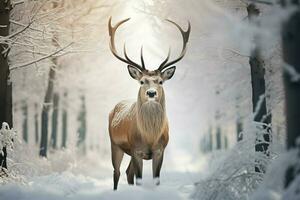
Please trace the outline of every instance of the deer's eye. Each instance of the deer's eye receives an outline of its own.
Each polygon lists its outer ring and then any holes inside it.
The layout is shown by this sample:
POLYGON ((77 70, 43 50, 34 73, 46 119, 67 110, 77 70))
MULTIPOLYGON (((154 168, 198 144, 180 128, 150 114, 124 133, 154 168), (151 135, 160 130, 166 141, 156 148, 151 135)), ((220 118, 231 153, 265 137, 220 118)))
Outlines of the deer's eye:
POLYGON ((160 83, 162 86, 163 82, 164 81, 159 81, 159 85, 160 83))
POLYGON ((144 83, 144 81, 140 81, 140 84, 143 85, 144 83))

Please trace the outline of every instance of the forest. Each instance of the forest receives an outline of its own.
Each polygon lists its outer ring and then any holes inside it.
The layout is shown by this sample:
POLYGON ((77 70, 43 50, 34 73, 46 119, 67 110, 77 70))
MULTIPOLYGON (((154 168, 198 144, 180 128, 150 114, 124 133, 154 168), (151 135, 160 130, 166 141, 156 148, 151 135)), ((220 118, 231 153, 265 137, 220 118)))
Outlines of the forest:
POLYGON ((152 199, 251 200, 300 200, 300 0, 0 0, 0 199, 4 200, 117 199, 152 199))

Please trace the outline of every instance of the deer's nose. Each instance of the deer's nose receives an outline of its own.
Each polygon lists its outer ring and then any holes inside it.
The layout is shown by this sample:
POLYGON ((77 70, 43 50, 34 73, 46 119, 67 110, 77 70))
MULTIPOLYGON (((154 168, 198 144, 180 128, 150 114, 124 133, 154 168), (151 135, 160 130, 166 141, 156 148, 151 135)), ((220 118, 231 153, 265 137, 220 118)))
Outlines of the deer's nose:
POLYGON ((149 96, 151 98, 155 97, 157 94, 158 93, 154 90, 149 90, 146 92, 147 96, 149 96))

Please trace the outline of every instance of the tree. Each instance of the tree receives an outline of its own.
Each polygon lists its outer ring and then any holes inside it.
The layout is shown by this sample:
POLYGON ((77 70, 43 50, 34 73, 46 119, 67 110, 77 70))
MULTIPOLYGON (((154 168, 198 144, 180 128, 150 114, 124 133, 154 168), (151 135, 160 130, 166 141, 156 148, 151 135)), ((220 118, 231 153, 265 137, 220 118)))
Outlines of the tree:
MULTIPOLYGON (((0 43, 0 52, 1 50, 0 57, 0 124, 6 122, 11 127, 13 126, 12 115, 12 85, 10 81, 10 73, 8 61, 8 46, 5 41, 4 42, 1 38, 0 43)), ((10 11, 11 7, 10 0, 5 1, 1 1, 0 4, 0 37, 6 37, 9 35, 10 21, 9 22, 10 16, 10 11)), ((1 171, 3 168, 7 169, 7 160, 6 162, 7 152, 5 146, 3 149, 3 154, 4 155, 0 154, 0 161, 1 171)))
POLYGON ((66 148, 67 136, 67 121, 68 117, 67 112, 67 99, 68 95, 67 91, 65 91, 63 97, 64 97, 63 101, 62 110, 62 142, 61 146, 62 148, 66 148))
POLYGON ((27 143, 28 143, 28 106, 26 100, 23 100, 22 102, 22 106, 23 120, 22 129, 23 141, 27 143))
POLYGON ((53 96, 53 105, 52 122, 52 126, 51 141, 51 145, 53 149, 56 149, 57 147, 57 137, 58 121, 59 105, 59 93, 57 92, 55 92, 53 96))
POLYGON ((41 135, 40 152, 40 156, 45 157, 47 157, 48 137, 48 130, 49 114, 50 106, 52 101, 53 89, 54 85, 53 81, 55 80, 56 70, 55 72, 56 62, 56 58, 53 58, 53 67, 50 67, 49 73, 48 84, 46 91, 46 95, 45 96, 42 110, 41 129, 41 135))
POLYGON ((220 126, 217 126, 216 133, 216 149, 219 150, 222 148, 222 134, 220 126))
POLYGON ((237 134, 236 132, 237 136, 237 140, 238 142, 242 140, 243 140, 243 134, 242 133, 243 129, 243 125, 241 119, 237 119, 236 122, 236 130, 237 134))
MULTIPOLYGON (((72 45, 73 46, 80 43, 80 39, 83 35, 82 30, 76 32, 76 28, 83 28, 78 25, 80 21, 83 17, 87 15, 94 9, 91 6, 90 1, 84 0, 74 2, 70 0, 65 0, 57 1, 53 0, 48 3, 45 9, 46 13, 50 11, 58 13, 61 17, 57 17, 55 23, 50 24, 52 25, 50 31, 52 38, 51 42, 51 46, 57 49, 64 49, 72 45), (66 42, 70 43, 63 47, 62 47, 61 43, 66 43, 66 42), (70 18, 65 18, 66 13, 70 18), (64 30, 64 35, 59 33, 64 30), (87 6, 83 9, 82 9, 83 5, 87 6)), ((48 132, 49 111, 52 106, 52 98, 54 101, 53 95, 57 80, 57 71, 60 70, 61 66, 59 62, 60 59, 59 56, 51 56, 47 57, 51 59, 51 66, 49 67, 48 82, 45 95, 42 112, 42 119, 40 152, 40 156, 45 157, 47 156, 48 132)), ((67 133, 67 112, 66 108, 63 108, 62 135, 63 133, 62 143, 62 147, 66 147, 67 133)), ((57 127, 55 122, 56 112, 55 110, 53 118, 54 121, 51 139, 56 141, 57 133, 57 127)), ((52 141, 52 145, 56 146, 56 142, 52 141)), ((65 97, 67 97, 67 93, 65 93, 65 97)), ((53 102, 54 104, 57 102, 53 102)))
MULTIPOLYGON (((255 35, 254 41, 255 47, 250 56, 249 62, 251 71, 252 96, 252 101, 254 117, 254 121, 256 128, 256 134, 255 151, 264 153, 267 157, 269 154, 269 144, 271 140, 271 115, 267 109, 266 99, 265 70, 265 64, 263 59, 261 53, 259 46, 259 37, 255 35)), ((259 9, 258 9, 254 3, 250 3, 247 7, 248 16, 250 23, 254 23, 260 13, 259 9)), ((264 173, 266 171, 265 167, 260 160, 256 160, 255 171, 264 173)))
POLYGON ((243 132, 243 127, 242 118, 240 112, 240 104, 239 106, 240 97, 238 97, 240 96, 236 97, 236 116, 237 114, 236 123, 236 132, 237 140, 238 142, 242 140, 243 139, 243 135, 242 130, 243 132))
POLYGON ((208 143, 208 148, 210 152, 213 150, 213 137, 212 128, 210 124, 209 128, 209 132, 208 143))
POLYGON ((78 138, 77 145, 80 150, 84 155, 86 151, 85 138, 86 140, 86 111, 85 100, 85 96, 83 95, 79 98, 81 98, 81 108, 77 119, 79 123, 79 127, 77 133, 78 131, 79 136, 78 138))
POLYGON ((228 149, 228 138, 226 134, 224 137, 224 149, 228 149))
MULTIPOLYGON (((282 40, 282 48, 284 64, 283 68, 284 70, 284 77, 283 75, 284 82, 285 94, 286 112, 287 134, 287 149, 290 150, 296 148, 300 153, 299 145, 297 143, 297 139, 299 143, 300 133, 299 128, 300 116, 300 109, 299 105, 300 99, 300 61, 299 57, 300 47, 300 12, 299 1, 282 1, 282 6, 286 7, 288 3, 292 3, 292 6, 297 6, 297 10, 283 23, 281 36, 282 40)), ((291 166, 287 169, 286 176, 285 186, 288 187, 299 173, 299 166, 291 166)))
POLYGON ((36 102, 34 105, 34 113, 35 111, 34 118, 35 134, 35 143, 38 144, 39 140, 39 129, 38 120, 39 118, 38 105, 36 102))
MULTIPOLYGON (((0 94, 1 96, 0 109, 1 116, 0 121, 12 122, 11 102, 12 94, 11 85, 9 79, 9 72, 13 70, 19 70, 27 67, 34 66, 38 68, 49 67, 48 79, 48 83, 42 107, 41 124, 41 136, 39 139, 38 123, 37 119, 39 115, 35 114, 35 136, 36 141, 41 140, 40 143, 41 150, 39 154, 42 156, 47 156, 48 130, 46 130, 48 126, 49 111, 51 107, 53 91, 53 83, 57 69, 54 70, 53 60, 58 60, 58 58, 70 53, 76 53, 75 47, 81 50, 77 52, 82 52, 82 48, 86 44, 88 40, 91 41, 90 35, 85 33, 90 32, 91 24, 89 19, 91 18, 90 13, 96 9, 105 7, 101 1, 95 0, 76 0, 76 4, 74 0, 57 0, 37 1, 27 0, 14 2, 11 7, 10 0, 1 1, 0 30, 0 41, 2 53, 0 66, 0 94), (15 12, 11 12, 11 20, 9 14, 9 12, 12 6, 15 12), (10 67, 8 67, 7 57, 9 53, 10 67), (8 35, 10 27, 12 32, 8 35), (72 45, 72 51, 70 50, 72 45)), ((25 130, 24 135, 27 135, 25 130)))

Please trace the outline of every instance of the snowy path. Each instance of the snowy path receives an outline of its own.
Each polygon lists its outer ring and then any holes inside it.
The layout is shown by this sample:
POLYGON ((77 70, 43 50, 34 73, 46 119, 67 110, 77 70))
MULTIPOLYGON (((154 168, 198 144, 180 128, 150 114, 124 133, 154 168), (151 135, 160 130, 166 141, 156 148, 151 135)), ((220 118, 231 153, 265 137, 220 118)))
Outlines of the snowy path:
POLYGON ((112 177, 95 178, 71 174, 73 173, 65 172, 60 174, 56 173, 51 175, 37 177, 32 180, 28 186, 5 185, 0 187, 0 199, 3 200, 31 200, 35 199, 52 200, 56 200, 68 198, 73 199, 102 199, 106 200, 119 199, 170 199, 174 200, 181 199, 188 199, 193 189, 193 182, 196 181, 194 174, 184 173, 168 173, 163 177, 161 179, 161 185, 157 187, 153 185, 150 177, 146 177, 142 187, 132 186, 128 186, 123 179, 119 186, 119 190, 116 192, 112 191, 112 177))
POLYGON ((46 200, 75 199, 81 200, 86 199, 108 200, 121 199, 170 199, 174 200, 181 199, 189 199, 189 197, 193 191, 195 182, 199 179, 199 174, 195 173, 175 171, 171 172, 166 169, 163 169, 161 179, 161 186, 155 186, 153 185, 149 166, 145 166, 144 173, 143 186, 140 187, 127 185, 125 173, 122 173, 120 180, 118 191, 114 192, 112 189, 112 172, 110 168, 105 168, 101 172, 98 167, 95 166, 83 171, 77 172, 66 171, 58 173, 59 172, 50 173, 49 175, 37 176, 29 178, 29 184, 23 185, 8 184, 0 187, 0 200, 37 200, 41 199, 46 200))

